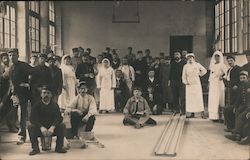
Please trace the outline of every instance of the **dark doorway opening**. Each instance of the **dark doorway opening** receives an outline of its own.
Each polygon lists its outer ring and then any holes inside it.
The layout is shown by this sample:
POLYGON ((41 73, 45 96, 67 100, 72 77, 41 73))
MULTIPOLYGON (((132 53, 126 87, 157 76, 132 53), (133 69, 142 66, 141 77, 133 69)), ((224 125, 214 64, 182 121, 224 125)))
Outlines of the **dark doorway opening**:
POLYGON ((185 50, 189 52, 193 52, 193 36, 170 36, 170 56, 173 57, 173 53, 178 50, 182 51, 185 50))

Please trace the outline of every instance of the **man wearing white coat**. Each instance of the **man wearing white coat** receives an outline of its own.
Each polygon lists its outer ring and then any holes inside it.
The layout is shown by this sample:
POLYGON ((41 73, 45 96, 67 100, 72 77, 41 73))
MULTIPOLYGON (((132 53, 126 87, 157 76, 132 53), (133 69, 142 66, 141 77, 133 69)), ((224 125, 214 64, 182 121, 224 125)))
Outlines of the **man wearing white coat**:
POLYGON ((201 84, 200 77, 205 75, 207 72, 207 70, 199 63, 195 61, 195 57, 194 53, 188 53, 186 56, 187 60, 187 64, 185 64, 183 68, 182 79, 183 82, 186 86, 186 112, 191 114, 192 115, 187 118, 194 118, 194 113, 202 112, 201 113, 202 118, 204 118, 204 106, 202 90, 201 84))

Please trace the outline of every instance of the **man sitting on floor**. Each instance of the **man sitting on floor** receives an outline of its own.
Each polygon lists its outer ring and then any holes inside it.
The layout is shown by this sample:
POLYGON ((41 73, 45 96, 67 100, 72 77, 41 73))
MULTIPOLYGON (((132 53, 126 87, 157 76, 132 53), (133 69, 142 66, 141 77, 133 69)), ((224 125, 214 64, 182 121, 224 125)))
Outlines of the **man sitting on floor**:
POLYGON ((243 136, 243 130, 245 126, 247 123, 247 113, 250 112, 250 106, 249 108, 250 100, 250 88, 248 80, 248 72, 246 71, 241 71, 240 74, 240 79, 241 83, 239 87, 238 96, 236 100, 235 109, 234 107, 235 117, 235 126, 233 130, 231 135, 226 135, 225 137, 234 141, 241 141, 241 139, 243 136))
POLYGON ((94 97, 88 94, 87 95, 88 89, 86 83, 83 81, 79 83, 78 88, 78 94, 73 100, 71 104, 68 108, 70 109, 71 120, 72 132, 74 138, 78 138, 78 128, 82 126, 86 127, 85 128, 85 132, 91 132, 95 123, 95 114, 97 113, 96 104, 94 97))
POLYGON ((133 91, 133 96, 128 100, 123 112, 124 112, 125 116, 123 123, 125 125, 134 125, 134 127, 138 129, 143 127, 145 125, 156 125, 156 121, 149 117, 149 115, 151 112, 148 104, 146 100, 141 96, 142 94, 142 92, 140 88, 135 87, 133 91))
POLYGON ((28 127, 29 134, 32 147, 33 150, 28 154, 30 155, 34 155, 40 153, 40 151, 37 138, 43 136, 50 136, 55 135, 57 136, 56 145, 55 151, 59 153, 66 153, 67 151, 63 148, 63 144, 65 128, 65 124, 61 122, 63 121, 63 120, 58 104, 53 101, 52 100, 52 93, 51 89, 45 86, 43 86, 41 90, 41 100, 32 107, 30 120, 31 124, 28 127))

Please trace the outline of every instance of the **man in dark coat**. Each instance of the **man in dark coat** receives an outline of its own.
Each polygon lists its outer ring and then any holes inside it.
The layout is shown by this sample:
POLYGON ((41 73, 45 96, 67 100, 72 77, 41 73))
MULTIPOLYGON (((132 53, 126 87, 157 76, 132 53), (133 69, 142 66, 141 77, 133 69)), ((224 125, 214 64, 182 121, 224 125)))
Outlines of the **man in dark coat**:
POLYGON ((39 100, 39 102, 35 104, 31 111, 31 115, 30 119, 31 125, 29 125, 28 129, 33 150, 28 154, 30 155, 34 155, 40 153, 40 151, 37 138, 43 136, 51 136, 55 135, 57 136, 56 145, 55 151, 59 153, 66 153, 67 151, 63 148, 63 144, 65 129, 65 124, 62 123, 63 119, 58 104, 52 101, 52 94, 51 89, 45 86, 41 88, 41 100, 39 100))
POLYGON ((128 64, 133 65, 135 60, 136 60, 136 56, 133 52, 133 48, 132 47, 128 47, 128 52, 126 56, 125 56, 128 60, 128 64))
POLYGON ((89 89, 88 92, 90 95, 94 96, 94 91, 96 86, 95 81, 95 74, 93 66, 90 63, 90 61, 88 56, 83 56, 82 59, 82 63, 77 66, 76 73, 76 78, 80 81, 78 82, 85 81, 88 86, 89 89))
POLYGON ((143 53, 142 51, 138 51, 137 54, 137 58, 134 62, 133 65, 132 65, 135 71, 135 86, 141 87, 142 89, 147 74, 147 65, 145 61, 143 59, 143 53))
POLYGON ((90 63, 93 67, 96 63, 96 58, 92 56, 91 55, 92 51, 91 48, 88 48, 86 49, 89 57, 90 63))
POLYGON ((54 56, 50 57, 48 59, 49 68, 51 73, 52 82, 51 80, 51 86, 53 97, 53 101, 57 103, 58 102, 58 98, 62 91, 63 81, 62 77, 62 73, 61 69, 56 66, 55 63, 56 57, 54 56))
POLYGON ((158 92, 154 91, 154 87, 150 86, 149 85, 147 91, 144 96, 147 101, 152 113, 154 114, 152 115, 158 115, 162 114, 163 109, 164 105, 162 98, 162 95, 158 92))
POLYGON ((161 85, 161 87, 160 92, 163 98, 164 103, 167 103, 168 104, 168 108, 171 108, 172 96, 171 90, 169 84, 168 86, 170 75, 170 63, 171 59, 170 56, 166 56, 168 57, 165 57, 161 59, 160 60, 160 66, 159 77, 161 85))
POLYGON ((51 86, 52 78, 50 69, 45 64, 45 63, 47 59, 47 55, 43 53, 38 55, 38 64, 37 66, 33 68, 33 71, 31 77, 30 83, 31 87, 32 96, 31 103, 33 107, 35 103, 40 100, 40 88, 44 85, 51 86))
POLYGON ((146 69, 149 69, 153 61, 153 57, 150 55, 151 53, 150 49, 146 49, 145 52, 145 56, 143 57, 143 61, 147 64, 148 68, 146 69))
POLYGON ((116 70, 115 75, 116 73, 116 87, 114 93, 115 91, 115 107, 116 111, 122 111, 124 108, 128 98, 129 94, 129 90, 125 81, 123 77, 123 74, 121 70, 116 70))
POLYGON ((159 81, 155 76, 155 71, 152 67, 150 70, 149 68, 148 75, 148 76, 146 80, 145 79, 144 88, 144 93, 146 93, 148 89, 148 87, 152 87, 154 91, 159 93, 160 91, 160 85, 159 81))
POLYGON ((20 125, 20 130, 18 135, 20 136, 18 140, 17 144, 22 144, 25 142, 26 138, 26 123, 27 109, 28 101, 30 97, 30 93, 29 76, 32 72, 32 67, 27 64, 27 63, 19 61, 18 58, 19 58, 19 54, 18 49, 11 49, 8 53, 8 54, 10 61, 14 64, 10 67, 10 71, 9 76, 11 81, 12 87, 12 94, 16 95, 18 97, 20 105, 21 110, 20 125))
POLYGON ((225 123, 227 127, 225 130, 227 132, 231 131, 234 128, 235 114, 233 111, 233 107, 232 106, 236 103, 237 97, 238 92, 237 91, 240 84, 240 73, 241 69, 239 66, 235 65, 235 58, 233 55, 229 55, 228 57, 227 55, 227 60, 230 67, 227 72, 226 83, 227 90, 226 91, 226 97, 227 107, 224 108, 224 111, 225 123))
POLYGON ((112 68, 115 70, 119 68, 121 63, 120 60, 119 56, 118 55, 115 51, 112 55, 113 59, 113 60, 111 64, 112 68))
POLYGON ((226 85, 228 90, 228 94, 229 94, 227 99, 228 105, 230 105, 234 104, 235 100, 236 96, 237 97, 236 93, 237 93, 236 91, 238 86, 240 82, 240 74, 241 68, 237 65, 235 63, 235 57, 233 55, 229 55, 228 57, 227 55, 227 60, 230 67, 227 72, 227 85, 226 85))
POLYGON ((182 82, 182 74, 183 68, 185 64, 185 61, 181 59, 181 53, 178 51, 177 50, 174 54, 174 62, 173 60, 171 64, 170 75, 170 86, 172 91, 173 97, 173 107, 170 109, 177 111, 175 112, 180 112, 183 114, 185 114, 185 87, 183 83, 182 82))

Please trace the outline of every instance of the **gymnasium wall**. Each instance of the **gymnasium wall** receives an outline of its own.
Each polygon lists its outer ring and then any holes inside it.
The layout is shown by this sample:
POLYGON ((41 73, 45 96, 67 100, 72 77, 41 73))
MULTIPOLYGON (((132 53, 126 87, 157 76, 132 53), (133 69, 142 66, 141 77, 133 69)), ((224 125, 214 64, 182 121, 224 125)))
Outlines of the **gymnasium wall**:
MULTIPOLYGON (((150 48, 153 56, 158 56, 160 51, 169 54, 169 43, 170 36, 179 35, 189 35, 194 36, 193 47, 194 53, 196 54, 198 61, 207 66, 208 62, 206 57, 209 51, 210 44, 213 39, 213 15, 213 11, 210 10, 212 5, 208 2, 204 1, 191 2, 173 1, 143 1, 139 2, 140 23, 112 23, 113 5, 113 1, 67 1, 61 2, 62 8, 62 43, 64 54, 68 54, 72 53, 71 48, 81 46, 84 48, 90 47, 93 51, 93 55, 96 55, 102 52, 106 46, 118 49, 121 56, 126 54, 128 46, 132 46, 135 51, 150 48)), ((129 8, 126 12, 130 12, 129 8)))

